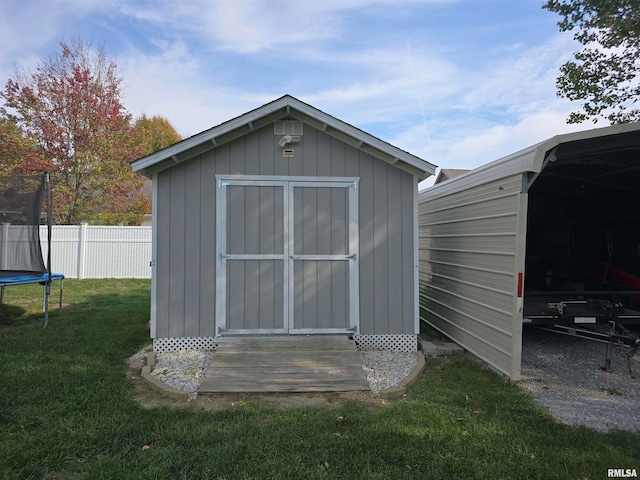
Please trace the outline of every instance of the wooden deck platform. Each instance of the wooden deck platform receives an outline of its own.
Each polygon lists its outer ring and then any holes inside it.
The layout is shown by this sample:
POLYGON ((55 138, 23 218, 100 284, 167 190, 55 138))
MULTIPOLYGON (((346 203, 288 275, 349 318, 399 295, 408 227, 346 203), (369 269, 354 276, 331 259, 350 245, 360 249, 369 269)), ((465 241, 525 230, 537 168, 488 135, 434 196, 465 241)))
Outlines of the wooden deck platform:
POLYGON ((366 390, 370 390, 355 342, 343 335, 313 335, 305 336, 282 336, 226 337, 217 342, 217 348, 212 361, 198 391, 199 394, 226 392, 268 393, 269 392, 320 392, 366 390))

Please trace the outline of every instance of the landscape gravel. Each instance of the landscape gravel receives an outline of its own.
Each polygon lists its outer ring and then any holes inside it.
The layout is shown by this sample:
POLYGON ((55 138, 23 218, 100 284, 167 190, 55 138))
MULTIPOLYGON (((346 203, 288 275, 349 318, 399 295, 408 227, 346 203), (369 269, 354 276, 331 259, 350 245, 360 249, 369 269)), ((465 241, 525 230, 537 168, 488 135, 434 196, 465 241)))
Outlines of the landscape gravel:
POLYGON ((373 396, 379 395, 381 391, 396 386, 407 376, 413 371, 417 364, 415 353, 409 353, 390 351, 362 351, 361 357, 366 376, 373 396))
POLYGON ((163 382, 172 387, 189 393, 189 398, 194 400, 197 396, 197 391, 211 361, 213 357, 213 353, 208 351, 192 350, 184 350, 173 353, 158 353, 152 374, 163 382))
POLYGON ((612 357, 612 371, 608 372, 603 369, 605 363, 607 344, 546 331, 526 329, 523 336, 522 361, 522 386, 533 394, 537 402, 544 406, 560 422, 572 425, 582 425, 604 432, 614 429, 640 432, 640 351, 628 361, 624 356, 631 349, 615 346, 612 357))
MULTIPOLYGON (((169 386, 189 393, 189 398, 194 400, 197 396, 197 390, 215 353, 207 351, 191 350, 186 350, 175 353, 158 353, 152 374, 169 386)), ((417 365, 415 354, 389 351, 370 351, 361 353, 362 364, 373 396, 379 395, 381 391, 399 384, 417 365)))

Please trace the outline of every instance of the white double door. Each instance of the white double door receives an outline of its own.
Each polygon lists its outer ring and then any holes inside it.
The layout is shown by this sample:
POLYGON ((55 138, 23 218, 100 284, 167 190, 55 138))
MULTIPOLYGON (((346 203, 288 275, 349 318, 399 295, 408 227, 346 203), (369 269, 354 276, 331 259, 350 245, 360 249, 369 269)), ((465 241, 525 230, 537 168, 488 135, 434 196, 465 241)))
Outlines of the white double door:
POLYGON ((217 176, 216 215, 216 334, 357 333, 359 326, 358 273, 358 178, 279 177, 255 177, 227 175, 217 176))

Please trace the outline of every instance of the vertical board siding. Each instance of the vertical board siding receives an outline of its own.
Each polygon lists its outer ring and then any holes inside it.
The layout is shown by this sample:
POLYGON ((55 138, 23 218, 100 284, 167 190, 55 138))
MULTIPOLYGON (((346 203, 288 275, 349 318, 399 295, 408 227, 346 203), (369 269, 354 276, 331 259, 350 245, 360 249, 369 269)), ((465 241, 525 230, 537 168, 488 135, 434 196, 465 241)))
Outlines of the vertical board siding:
MULTIPOLYGON (((353 176, 361 178, 358 187, 360 299, 360 334, 415 333, 413 273, 413 179, 411 175, 307 125, 300 143, 292 145, 294 158, 284 158, 271 124, 185 162, 198 163, 199 167, 188 165, 186 175, 182 163, 158 174, 157 332, 158 338, 180 333, 185 336, 213 335, 215 331, 215 174, 302 176, 353 176), (199 304, 199 325, 184 317, 196 314, 196 309, 185 304, 199 304), (192 229, 197 238, 186 240, 184 229, 192 229), (192 225, 200 216, 199 233, 192 225), (198 271, 193 265, 199 261, 198 271)), ((299 266, 305 278, 332 277, 331 284, 316 291, 307 291, 302 283, 295 285, 295 307, 316 318, 319 311, 336 319, 344 313, 348 285, 345 267, 335 262, 326 262, 329 266, 317 266, 319 262, 303 261, 299 266)), ((348 235, 347 229, 337 224, 327 224, 300 220, 305 227, 297 245, 304 245, 303 249, 318 249, 319 253, 336 252, 348 235)), ((233 206, 233 216, 247 214, 258 208, 259 235, 241 240, 245 246, 265 234, 279 230, 278 220, 262 213, 261 206, 271 198, 267 190, 255 192, 237 201, 245 206, 233 206)), ((311 189, 300 194, 311 210, 325 204, 330 215, 347 215, 346 193, 339 195, 324 191, 334 189, 311 189)), ((283 281, 274 273, 282 267, 256 264, 258 286, 254 293, 260 298, 257 303, 276 313, 282 311, 281 300, 267 300, 264 286, 274 274, 278 283, 283 281)), ((246 292, 228 293, 227 301, 234 317, 248 321, 259 312, 247 312, 246 292)), ((234 283, 244 284, 252 272, 231 266, 234 283)), ((229 245, 239 249, 235 232, 229 236, 229 245)), ((278 249, 270 244, 255 245, 264 250, 278 249)), ((258 317, 258 324, 269 323, 267 317, 258 317)), ((301 232, 296 222, 296 237, 301 232)), ((273 237, 276 246, 279 238, 273 237)))
POLYGON ((259 277, 258 281, 261 286, 259 300, 259 307, 260 325, 266 325, 266 329, 281 328, 283 321, 284 314, 281 308, 276 309, 277 300, 282 298, 282 295, 273 295, 274 291, 283 292, 283 286, 282 281, 283 275, 283 261, 259 261, 259 277), (278 273, 279 277, 275 278, 278 273), (276 289, 279 284, 280 288, 276 289))
POLYGON ((168 337, 170 317, 169 312, 169 283, 171 272, 169 260, 172 255, 172 246, 170 242, 170 235, 171 227, 169 214, 170 210, 172 194, 172 185, 171 170, 160 172, 157 176, 158 187, 157 204, 152 207, 157 211, 156 219, 157 219, 156 231, 157 239, 157 256, 155 260, 156 290, 156 318, 151 320, 156 322, 155 329, 157 337, 168 337))
MULTIPOLYGON (((401 333, 402 323, 396 325, 391 322, 393 314, 392 312, 397 312, 398 317, 402 320, 403 304, 403 291, 404 289, 402 271, 403 273, 402 254, 402 236, 398 234, 402 229, 402 178, 400 169, 388 168, 387 173, 388 178, 387 183, 388 189, 390 193, 387 198, 389 214, 387 225, 388 245, 387 255, 389 300, 388 311, 389 319, 385 330, 391 333, 401 333), (392 195, 391 192, 398 192, 392 195)), ((411 289, 413 285, 407 285, 407 288, 411 289)))
POLYGON ((380 162, 374 162, 373 183, 374 190, 373 207, 373 249, 374 253, 373 264, 373 278, 374 284, 373 288, 374 310, 374 333, 387 333, 389 326, 389 270, 389 231, 388 227, 390 215, 388 209, 389 201, 387 164, 380 162))
POLYGON ((391 333, 404 333, 416 328, 419 321, 416 317, 417 303, 416 295, 417 285, 417 263, 415 246, 418 241, 416 237, 417 227, 415 220, 417 217, 417 206, 415 201, 417 193, 417 182, 409 175, 402 175, 401 190, 401 217, 403 220, 403 224, 402 228, 407 228, 409 222, 408 217, 414 216, 410 223, 414 228, 414 235, 409 235, 403 234, 401 237, 401 256, 399 263, 403 266, 401 271, 402 279, 402 306, 403 310, 401 331, 395 331, 391 333), (412 265, 413 268, 407 268, 407 265, 412 265))
MULTIPOLYGON (((317 187, 294 187, 294 255, 346 255, 349 249, 348 225, 349 221, 347 209, 349 190, 345 188, 317 187)), ((294 309, 295 328, 349 328, 349 316, 348 261, 330 261, 296 260, 294 267, 295 296, 294 309)))
POLYGON ((444 189, 426 190, 419 195, 419 278, 420 318, 432 325, 473 353, 484 359, 498 370, 515 379, 520 375, 519 350, 513 346, 522 340, 513 328, 517 263, 518 259, 516 249, 519 233, 522 176, 518 175, 493 181, 457 192, 444 189))
MULTIPOLYGON (((252 249, 247 243, 247 238, 246 227, 254 225, 253 218, 256 212, 255 209, 249 212, 246 211, 245 200, 247 194, 246 190, 250 187, 228 186, 227 207, 228 211, 227 244, 228 253, 236 254, 251 253, 258 253, 255 248, 252 249)), ((248 236, 255 238, 256 232, 250 232, 248 236)))
POLYGON ((264 187, 259 190, 259 203, 260 207, 259 226, 259 231, 258 236, 261 240, 260 250, 259 253, 268 254, 282 253, 284 241, 283 240, 283 192, 281 188, 269 187, 264 187))
POLYGON ((274 290, 283 292, 283 262, 279 260, 228 260, 228 277, 227 302, 229 310, 228 319, 228 328, 235 329, 266 329, 283 328, 283 302, 273 295, 274 290))
POLYGON ((294 328, 298 329, 315 328, 349 328, 349 309, 348 266, 346 261, 323 261, 305 260, 296 262, 294 275, 296 279, 295 285, 294 314, 295 323, 294 328))
MULTIPOLYGON (((318 301, 318 309, 316 315, 318 326, 324 326, 329 327, 341 318, 335 319, 332 316, 332 306, 333 302, 338 300, 332 298, 332 293, 331 285, 334 279, 332 273, 332 262, 324 261, 319 261, 317 264, 317 274, 316 285, 318 301)), ((348 318, 343 316, 341 326, 344 328, 348 327, 348 318)))
MULTIPOLYGON (((215 250, 216 246, 215 231, 216 191, 214 162, 204 161, 198 158, 201 174, 199 187, 200 191, 200 249, 198 259, 200 263, 199 293, 200 317, 199 336, 211 337, 215 335, 215 325, 212 320, 215 316, 216 266, 215 250)), ((220 165, 224 162, 216 162, 216 165, 220 165)))
MULTIPOLYGON (((323 134, 314 129, 310 128, 306 130, 302 139, 302 158, 293 163, 301 162, 302 166, 301 176, 317 176, 318 162, 330 160, 328 155, 324 157, 318 154, 322 147, 318 144, 327 144, 327 139, 330 141, 329 137, 326 139, 322 138, 323 134)), ((301 149, 298 146, 296 150, 301 149)))
POLYGON ((348 219, 348 191, 343 189, 333 189, 334 191, 331 200, 330 212, 329 213, 332 222, 329 227, 331 234, 329 249, 330 254, 346 255, 348 250, 349 232, 348 223, 344 220, 348 219))
POLYGON ((374 316, 375 308, 374 301, 375 297, 374 288, 374 261, 377 253, 374 248, 375 229, 374 224, 374 203, 375 193, 373 181, 373 172, 375 160, 370 155, 363 154, 359 156, 359 173, 360 177, 359 190, 360 199, 359 204, 359 244, 360 260, 359 264, 360 280, 360 316, 362 333, 375 334, 374 316))
POLYGON ((227 304, 229 311, 228 316, 229 328, 249 328, 245 322, 251 320, 250 315, 245 315, 245 288, 231 288, 235 286, 244 287, 246 282, 245 275, 246 262, 229 260, 227 263, 227 284, 229 288, 227 288, 227 304))
MULTIPOLYGON (((331 141, 330 164, 330 174, 333 176, 346 176, 346 157, 347 145, 339 140, 332 138, 331 141)), ((349 153, 353 157, 355 154, 357 157, 357 150, 351 149, 349 153)))
POLYGON ((170 210, 170 222, 169 239, 172 252, 179 252, 179 254, 169 256, 170 273, 169 280, 169 306, 171 318, 181 318, 181 322, 170 322, 169 327, 169 336, 175 337, 186 336, 185 314, 186 290, 185 278, 187 274, 185 267, 189 255, 194 253, 186 250, 185 238, 187 233, 186 228, 186 192, 188 188, 186 184, 185 164, 180 164, 170 170, 172 179, 172 190, 170 210))
POLYGON ((199 291, 200 279, 200 222, 201 212, 199 188, 191 188, 190 186, 198 187, 200 183, 200 160, 196 160, 185 164, 185 183, 188 187, 185 192, 185 215, 185 251, 194 253, 190 255, 185 255, 185 276, 184 280, 185 298, 184 312, 185 318, 185 331, 199 331, 200 319, 199 291))
MULTIPOLYGON (((228 272, 227 304, 229 308, 227 329, 264 329, 283 328, 284 313, 283 309, 282 294, 284 290, 283 275, 284 262, 280 260, 227 260, 228 272), (280 291, 280 296, 273 294, 280 291)), ((283 234, 283 189, 269 186, 232 186, 227 186, 227 251, 231 254, 282 254, 284 245, 283 234)))
POLYGON ((349 328, 349 303, 348 301, 350 293, 349 288, 349 272, 347 262, 331 262, 329 273, 332 279, 330 286, 331 310, 332 328, 349 328))

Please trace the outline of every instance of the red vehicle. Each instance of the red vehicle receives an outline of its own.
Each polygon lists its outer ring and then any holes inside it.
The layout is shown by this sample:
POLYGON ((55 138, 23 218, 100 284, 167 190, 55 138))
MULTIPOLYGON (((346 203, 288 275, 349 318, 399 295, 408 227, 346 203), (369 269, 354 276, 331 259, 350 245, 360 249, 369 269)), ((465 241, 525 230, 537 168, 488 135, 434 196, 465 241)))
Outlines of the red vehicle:
POLYGON ((632 222, 625 222, 621 224, 616 223, 599 230, 593 230, 584 237, 575 239, 576 251, 576 260, 579 277, 585 284, 585 291, 596 290, 615 292, 619 292, 619 300, 628 305, 635 304, 640 306, 640 295, 625 295, 626 292, 635 291, 640 292, 640 236, 638 230, 631 227, 632 222))

